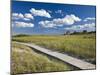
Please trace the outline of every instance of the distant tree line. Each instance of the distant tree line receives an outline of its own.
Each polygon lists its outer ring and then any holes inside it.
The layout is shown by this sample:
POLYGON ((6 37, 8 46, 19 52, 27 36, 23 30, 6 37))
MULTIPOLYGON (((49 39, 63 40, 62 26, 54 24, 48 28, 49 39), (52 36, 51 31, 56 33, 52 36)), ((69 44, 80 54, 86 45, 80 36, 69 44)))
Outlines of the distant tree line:
POLYGON ((12 36, 15 37, 20 37, 29 36, 31 35, 23 34, 19 34, 17 35, 12 36))
POLYGON ((96 33, 96 31, 92 31, 88 32, 87 30, 84 30, 80 32, 76 31, 70 32, 71 31, 67 31, 63 34, 65 35, 69 35, 80 34, 87 34, 96 33))

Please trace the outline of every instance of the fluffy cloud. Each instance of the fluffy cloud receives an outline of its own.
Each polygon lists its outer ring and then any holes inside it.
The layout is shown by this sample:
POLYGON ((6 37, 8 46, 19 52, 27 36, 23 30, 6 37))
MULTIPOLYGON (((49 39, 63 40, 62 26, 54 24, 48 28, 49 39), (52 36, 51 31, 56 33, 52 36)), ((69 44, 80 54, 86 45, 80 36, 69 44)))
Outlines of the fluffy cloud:
POLYGON ((96 26, 95 23, 90 23, 82 25, 85 27, 83 28, 91 28, 96 26))
POLYGON ((30 11, 34 16, 40 16, 44 17, 51 18, 51 16, 46 10, 42 9, 41 10, 37 10, 33 8, 31 8, 30 11))
POLYGON ((80 30, 86 28, 95 28, 95 23, 89 23, 81 25, 76 25, 69 27, 65 28, 65 30, 80 30))
POLYGON ((33 14, 27 13, 24 14, 20 13, 12 13, 12 19, 18 20, 19 19, 27 20, 31 20, 34 19, 32 15, 33 14))
POLYGON ((84 19, 85 23, 87 21, 94 21, 96 19, 93 17, 88 17, 84 19))
POLYGON ((23 19, 24 17, 24 15, 20 13, 12 13, 12 18, 15 19, 23 19))
POLYGON ((44 21, 40 21, 39 23, 42 27, 47 28, 52 28, 56 26, 56 24, 55 24, 51 21, 46 21, 48 20, 44 21))
POLYGON ((29 27, 34 27, 34 24, 31 23, 21 22, 16 21, 12 23, 13 26, 20 27, 24 27, 22 28, 29 27))
POLYGON ((70 25, 75 24, 73 23, 78 22, 82 20, 78 17, 72 14, 71 15, 67 15, 63 18, 60 18, 54 19, 51 21, 45 20, 47 21, 40 21, 39 23, 42 27, 49 28, 57 27, 57 26, 70 25))
POLYGON ((33 18, 32 14, 28 13, 25 13, 24 17, 25 15, 25 18, 32 19, 33 19, 33 18))

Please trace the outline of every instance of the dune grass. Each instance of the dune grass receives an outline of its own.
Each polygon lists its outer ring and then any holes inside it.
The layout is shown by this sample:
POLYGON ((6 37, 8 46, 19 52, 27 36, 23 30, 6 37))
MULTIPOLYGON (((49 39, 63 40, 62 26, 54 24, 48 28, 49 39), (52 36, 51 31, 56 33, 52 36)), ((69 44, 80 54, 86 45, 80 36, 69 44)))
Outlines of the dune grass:
POLYGON ((46 48, 48 48, 55 51, 55 50, 60 52, 69 54, 70 55, 84 60, 90 62, 94 64, 96 63, 96 44, 95 46, 96 42, 96 38, 95 33, 90 33, 92 34, 73 35, 65 35, 67 36, 61 35, 57 36, 53 36, 47 35, 49 36, 45 35, 39 35, 27 36, 17 37, 13 37, 13 39, 11 40, 16 41, 23 42, 34 43, 38 45, 42 46, 46 48))
POLYGON ((11 74, 13 75, 25 73, 33 73, 42 72, 46 72, 61 71, 75 70, 77 69, 63 62, 53 58, 49 57, 46 55, 39 53, 36 52, 32 49, 26 46, 17 44, 13 42, 12 45, 12 49, 11 58, 12 56, 11 61, 11 74))

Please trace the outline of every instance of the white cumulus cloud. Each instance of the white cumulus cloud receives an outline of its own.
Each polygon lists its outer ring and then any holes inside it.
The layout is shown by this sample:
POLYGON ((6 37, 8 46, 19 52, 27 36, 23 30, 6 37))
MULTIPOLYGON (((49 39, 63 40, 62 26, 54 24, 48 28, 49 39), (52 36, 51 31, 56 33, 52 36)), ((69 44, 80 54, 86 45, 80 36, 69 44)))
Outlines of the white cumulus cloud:
POLYGON ((70 17, 75 21, 81 21, 81 19, 73 14, 71 14, 70 17))
POLYGON ((80 25, 76 25, 69 27, 63 28, 66 30, 80 30, 86 28, 95 28, 96 24, 95 26, 95 23, 85 23, 87 24, 80 25))
POLYGON ((51 16, 47 11, 43 9, 37 10, 33 8, 31 8, 30 11, 34 16, 40 16, 44 17, 51 18, 51 16))
POLYGON ((39 24, 43 27, 47 28, 50 27, 51 28, 59 26, 67 25, 71 25, 75 23, 76 22, 78 22, 82 20, 78 17, 72 14, 71 15, 67 15, 63 18, 58 18, 54 19, 51 21, 45 20, 47 21, 40 21, 39 24))
POLYGON ((85 23, 87 21, 94 21, 96 19, 93 17, 88 17, 84 19, 85 23))
POLYGON ((12 13, 12 19, 19 20, 17 19, 29 20, 31 20, 35 18, 31 15, 33 14, 27 13, 24 14, 20 13, 12 13))
POLYGON ((25 13, 24 17, 25 15, 25 18, 33 19, 33 18, 32 14, 28 13, 25 13))
POLYGON ((82 25, 85 27, 83 28, 91 28, 96 26, 95 23, 90 23, 82 25))
POLYGON ((34 27, 34 24, 30 23, 22 22, 15 21, 13 24, 13 26, 20 27, 24 27, 22 28, 29 27, 34 27))
POLYGON ((23 19, 24 17, 24 15, 20 13, 12 13, 12 19, 23 19))

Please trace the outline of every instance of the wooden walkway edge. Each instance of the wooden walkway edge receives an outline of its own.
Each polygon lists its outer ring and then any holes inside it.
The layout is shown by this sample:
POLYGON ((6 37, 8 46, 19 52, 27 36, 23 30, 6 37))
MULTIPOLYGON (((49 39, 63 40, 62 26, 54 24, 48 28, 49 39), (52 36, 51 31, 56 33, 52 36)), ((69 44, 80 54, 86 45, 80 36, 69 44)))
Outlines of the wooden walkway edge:
POLYGON ((58 52, 54 52, 51 50, 38 46, 38 45, 26 43, 16 42, 16 43, 25 45, 37 50, 48 55, 56 58, 61 60, 74 66, 81 69, 95 69, 96 67, 96 65, 86 62, 80 59, 75 58, 66 54, 63 54, 58 52))

